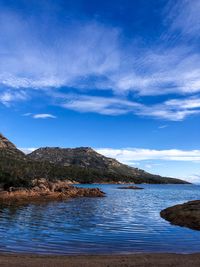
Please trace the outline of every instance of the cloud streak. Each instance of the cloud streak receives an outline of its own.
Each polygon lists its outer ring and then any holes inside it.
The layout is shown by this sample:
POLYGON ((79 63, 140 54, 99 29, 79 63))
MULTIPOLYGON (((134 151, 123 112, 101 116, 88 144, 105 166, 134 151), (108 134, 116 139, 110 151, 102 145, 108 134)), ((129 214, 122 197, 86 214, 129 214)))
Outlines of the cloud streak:
POLYGON ((200 113, 200 97, 195 97, 183 99, 173 99, 156 104, 152 105, 147 105, 137 102, 115 97, 105 97, 86 95, 68 95, 62 94, 55 96, 59 99, 58 102, 62 107, 80 112, 91 112, 106 115, 121 115, 131 113, 140 116, 147 116, 162 119, 174 121, 180 121, 184 119, 188 116, 200 113))
POLYGON ((57 117, 51 114, 45 114, 47 113, 43 114, 36 114, 32 116, 34 119, 50 119, 48 118, 54 119, 57 117))
POLYGON ((2 91, 2 93, 0 90, 0 103, 1 103, 6 106, 9 107, 11 106, 13 102, 18 101, 24 101, 28 99, 28 96, 26 92, 22 90, 17 91, 7 90, 6 91, 2 91))
POLYGON ((174 149, 164 150, 147 149, 135 148, 116 149, 108 148, 100 148, 95 150, 97 151, 97 152, 104 155, 108 157, 115 158, 121 162, 131 165, 136 161, 153 160, 175 161, 183 161, 200 162, 200 150, 190 150, 190 151, 174 149))
POLYGON ((54 115, 47 113, 34 114, 30 113, 24 113, 26 114, 22 114, 24 115, 22 116, 31 117, 34 119, 54 119, 58 118, 54 115))
POLYGON ((8 9, 0 8, 0 83, 1 89, 0 102, 8 107, 13 102, 24 100, 31 96, 33 90, 39 90, 45 98, 49 93, 57 101, 60 89, 69 95, 66 100, 59 103, 62 107, 82 112, 94 112, 106 115, 121 115, 129 113, 174 121, 182 120, 191 115, 200 114, 199 96, 200 90, 200 56, 198 48, 200 4, 195 0, 177 0, 175 6, 173 1, 169 1, 167 7, 163 8, 163 23, 165 30, 155 39, 160 41, 145 47, 140 45, 142 37, 134 36, 127 40, 121 28, 104 24, 95 19, 79 22, 75 19, 68 20, 65 25, 59 23, 56 17, 52 20, 46 15, 47 24, 33 18, 23 16, 18 12, 13 12, 8 9), (144 101, 146 96, 157 96, 166 95, 170 100, 148 104, 144 101), (108 91, 113 97, 100 97, 92 95, 91 90, 102 93, 108 91), (180 98, 174 99, 169 96, 175 94, 180 98), (193 41, 188 43, 192 35, 193 41), (136 99, 140 96, 140 102, 136 99), (54 24, 57 27, 55 31, 54 24))

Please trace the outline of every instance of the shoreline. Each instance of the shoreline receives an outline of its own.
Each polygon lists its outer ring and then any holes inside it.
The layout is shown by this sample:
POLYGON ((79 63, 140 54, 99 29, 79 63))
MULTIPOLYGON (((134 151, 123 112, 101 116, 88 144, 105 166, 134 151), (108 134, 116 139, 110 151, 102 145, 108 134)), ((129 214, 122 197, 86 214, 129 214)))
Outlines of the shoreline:
POLYGON ((12 266, 21 267, 57 267, 55 266, 64 267, 128 267, 151 267, 149 266, 156 267, 166 266, 171 267, 200 267, 200 253, 185 254, 171 253, 149 253, 117 254, 95 255, 44 255, 30 254, 4 253, 0 253, 0 267, 8 267, 12 266))

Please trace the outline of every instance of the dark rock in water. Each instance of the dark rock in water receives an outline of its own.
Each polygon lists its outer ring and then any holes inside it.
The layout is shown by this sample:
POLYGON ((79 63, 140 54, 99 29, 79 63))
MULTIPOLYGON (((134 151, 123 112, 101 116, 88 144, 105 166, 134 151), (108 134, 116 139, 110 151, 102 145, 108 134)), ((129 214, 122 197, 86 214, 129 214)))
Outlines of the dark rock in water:
POLYGON ((140 190, 145 189, 140 187, 134 186, 121 186, 123 187, 118 187, 118 189, 129 189, 136 190, 140 190))
POLYGON ((192 201, 182 204, 173 206, 166 209, 162 210, 160 214, 162 218, 166 219, 167 220, 172 224, 184 227, 186 227, 190 228, 194 230, 200 230, 200 200, 194 200, 196 201, 192 201))

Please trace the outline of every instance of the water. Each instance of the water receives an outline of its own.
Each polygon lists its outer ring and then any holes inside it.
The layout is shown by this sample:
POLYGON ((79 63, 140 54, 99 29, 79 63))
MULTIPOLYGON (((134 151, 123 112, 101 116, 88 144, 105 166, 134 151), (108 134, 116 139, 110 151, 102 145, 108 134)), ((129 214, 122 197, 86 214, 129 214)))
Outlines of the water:
POLYGON ((187 253, 200 251, 200 232, 177 226, 173 226, 168 222, 160 218, 159 212, 166 207, 191 200, 200 199, 200 186, 192 185, 141 185, 146 189, 142 190, 121 190, 117 189, 118 185, 85 185, 85 187, 99 187, 108 195, 104 198, 87 198, 71 199, 66 201, 24 205, 0 206, 0 251, 7 252, 39 253, 46 254, 87 254, 120 253, 147 252, 176 252, 187 253))

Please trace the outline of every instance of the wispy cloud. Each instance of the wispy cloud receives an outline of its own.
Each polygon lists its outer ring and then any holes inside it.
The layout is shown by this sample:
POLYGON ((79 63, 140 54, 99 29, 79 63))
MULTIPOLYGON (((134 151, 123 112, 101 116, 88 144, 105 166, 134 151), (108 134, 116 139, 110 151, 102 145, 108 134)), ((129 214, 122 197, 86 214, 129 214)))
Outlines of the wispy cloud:
POLYGON ((116 115, 125 114, 134 109, 138 109, 141 105, 138 103, 126 100, 127 99, 124 100, 120 98, 115 98, 113 97, 109 98, 96 96, 78 95, 62 95, 63 100, 61 105, 65 108, 71 109, 74 110, 81 112, 93 112, 106 115, 116 115))
POLYGON ((138 161, 151 160, 156 160, 175 161, 185 161, 200 162, 200 150, 188 150, 190 151, 184 150, 173 149, 165 150, 143 149, 139 148, 116 149, 108 148, 103 148, 101 149, 96 149, 96 151, 108 157, 116 158, 117 159, 121 162, 132 165, 132 162, 138 161))
POLYGON ((21 90, 17 91, 7 90, 8 91, 3 91, 1 92, 0 90, 0 103, 1 103, 6 106, 9 107, 13 102, 24 101, 28 99, 28 95, 23 91, 21 90))
MULTIPOLYGON (((120 32, 117 28, 109 27, 94 21, 86 22, 70 22, 66 25, 60 27, 57 23, 58 29, 52 33, 51 30, 46 31, 46 25, 43 27, 38 27, 38 20, 25 19, 18 13, 9 12, 5 10, 0 10, 0 37, 1 41, 0 48, 0 56, 1 60, 0 69, 0 83, 5 86, 16 88, 35 88, 39 89, 51 87, 57 88, 63 86, 70 86, 88 76, 95 75, 102 75, 117 70, 120 64, 119 57, 119 36, 120 32), (43 34, 47 42, 40 39, 43 34)), ((48 25, 48 29, 54 28, 54 25, 48 25)))
POLYGON ((49 118, 54 119, 57 117, 51 114, 47 114, 45 113, 43 114, 35 114, 31 116, 35 119, 48 119, 49 118))
POLYGON ((165 31, 156 37, 156 42, 152 45, 140 46, 142 37, 135 36, 125 41, 124 31, 119 27, 107 25, 95 20, 80 22, 69 20, 66 26, 47 19, 50 24, 38 27, 39 22, 33 18, 24 17, 18 12, 12 12, 7 9, 0 9, 0 84, 3 90, 0 96, 0 102, 7 106, 13 101, 25 99, 24 88, 27 96, 31 90, 36 89, 42 91, 45 98, 48 91, 53 97, 52 90, 58 93, 61 88, 66 93, 80 91, 77 95, 71 94, 62 106, 71 109, 83 112, 95 112, 108 115, 119 115, 131 112, 140 116, 148 116, 170 120, 182 120, 188 116, 200 113, 199 97, 200 87, 200 56, 198 48, 200 5, 196 0, 177 0, 175 5, 173 0, 167 7, 163 7, 163 25, 165 25, 165 31), (145 103, 145 96, 169 95, 175 94, 184 100, 174 99, 156 103, 152 105, 145 103), (109 91, 113 96, 109 98, 92 96, 90 90, 103 91, 109 91), (129 100, 140 95, 140 102, 129 100), (195 37, 192 42, 188 42, 189 36, 195 37), (45 35, 45 40, 40 37, 45 35), (57 26, 56 32, 53 26, 57 26), (85 96, 81 96, 84 90, 85 96), (50 30, 46 31, 47 25, 50 30))
POLYGON ((81 112, 92 112, 107 115, 115 115, 131 113, 140 116, 146 116, 168 120, 175 121, 181 121, 186 117, 192 115, 200 113, 200 98, 198 98, 174 99, 156 104, 152 105, 147 105, 137 102, 115 97, 105 97, 81 95, 67 95, 61 94, 56 97, 63 100, 58 101, 61 106, 65 108, 70 109, 81 112))
POLYGON ((164 129, 168 127, 168 125, 161 125, 157 128, 162 129, 164 129))
POLYGON ((51 114, 45 113, 36 114, 30 113, 27 113, 23 114, 23 116, 35 118, 33 119, 50 119, 48 118, 53 119, 58 118, 56 116, 51 114))
POLYGON ((199 33, 200 27, 200 16, 199 18, 200 2, 197 0, 177 0, 176 2, 172 0, 172 1, 169 2, 168 9, 170 9, 170 13, 168 13, 167 22, 171 22, 171 30, 180 32, 182 35, 194 38, 199 38, 198 31, 199 33))

